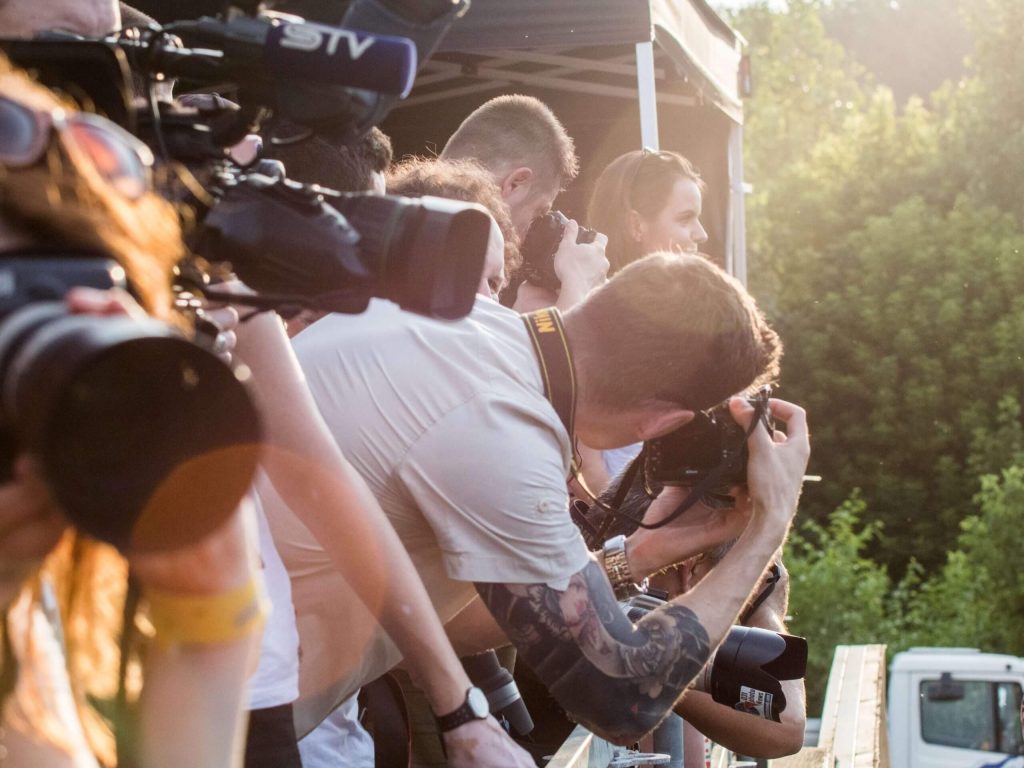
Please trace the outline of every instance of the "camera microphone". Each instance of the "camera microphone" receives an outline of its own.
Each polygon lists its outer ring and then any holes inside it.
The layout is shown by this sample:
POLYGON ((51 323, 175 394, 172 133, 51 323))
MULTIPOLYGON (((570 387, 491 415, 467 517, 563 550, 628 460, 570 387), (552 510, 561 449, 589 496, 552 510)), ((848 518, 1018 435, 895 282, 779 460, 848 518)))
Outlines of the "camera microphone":
MULTIPOLYGON (((193 50, 184 51, 167 48, 160 52, 159 68, 164 68, 169 75, 186 74, 194 76, 204 71, 200 68, 214 66, 218 75, 236 79, 241 83, 256 81, 285 81, 350 87, 403 97, 412 89, 417 65, 417 50, 414 42, 404 37, 374 34, 346 27, 310 23, 294 17, 249 17, 241 16, 226 21, 209 17, 169 24, 167 30, 181 37, 193 50), (198 56, 200 62, 190 62, 198 56)), ((131 48, 132 41, 118 40, 118 45, 131 48)))
POLYGON ((491 713, 500 720, 504 719, 520 735, 526 735, 533 730, 534 724, 516 683, 511 673, 500 664, 495 651, 491 650, 480 654, 462 658, 461 661, 471 681, 485 693, 491 713))

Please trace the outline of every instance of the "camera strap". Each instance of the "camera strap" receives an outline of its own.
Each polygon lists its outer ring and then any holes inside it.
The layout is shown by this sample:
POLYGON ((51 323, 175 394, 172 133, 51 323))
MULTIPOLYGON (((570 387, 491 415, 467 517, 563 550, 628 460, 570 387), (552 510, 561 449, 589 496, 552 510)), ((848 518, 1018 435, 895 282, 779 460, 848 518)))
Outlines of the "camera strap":
POLYGON ((539 362, 544 388, 544 395, 548 399, 569 435, 570 443, 574 441, 574 424, 577 390, 573 358, 560 313, 557 308, 551 307, 524 314, 522 318, 539 362))

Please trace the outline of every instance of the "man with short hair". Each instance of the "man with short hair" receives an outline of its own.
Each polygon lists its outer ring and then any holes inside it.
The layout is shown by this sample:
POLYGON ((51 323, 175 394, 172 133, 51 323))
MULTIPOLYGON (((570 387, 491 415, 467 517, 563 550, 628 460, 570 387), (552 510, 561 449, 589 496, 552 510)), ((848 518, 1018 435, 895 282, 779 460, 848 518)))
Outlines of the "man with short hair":
POLYGON ((556 196, 578 174, 578 162, 573 141, 552 111, 538 99, 522 95, 503 95, 490 100, 471 113, 449 139, 441 153, 442 159, 473 159, 490 171, 512 213, 514 224, 520 237, 524 237, 533 219, 549 210, 556 196))
MULTIPOLYGON (((537 98, 514 94, 495 97, 472 112, 449 139, 441 153, 442 159, 474 160, 489 171, 510 210, 517 233, 522 240, 535 219, 548 211, 559 193, 578 174, 578 162, 573 141, 552 111, 537 98)), ((527 283, 522 286, 515 306, 522 311, 555 304, 564 312, 582 299, 590 290, 604 282, 609 267, 603 251, 608 238, 601 234, 592 244, 577 244, 578 224, 569 222, 554 258, 554 268, 563 285, 557 296, 527 283)))
MULTIPOLYGON (((750 437, 749 491, 731 512, 697 508, 655 532, 640 529, 603 564, 589 552, 569 515, 566 483, 573 452, 567 427, 545 395, 545 374, 553 387, 575 386, 575 407, 565 419, 589 445, 610 447, 666 434, 690 420, 694 413, 777 373, 779 341, 742 287, 715 266, 695 256, 660 254, 633 263, 565 316, 563 343, 541 361, 520 315, 480 298, 467 320, 446 324, 410 315, 377 300, 365 314, 339 322, 329 317, 295 339, 295 348, 319 408, 337 442, 372 489, 405 544, 443 621, 447 622, 479 594, 509 639, 574 720, 615 741, 629 741, 654 727, 672 707, 722 638, 786 536, 809 452, 803 410, 782 401, 772 401, 774 418, 788 427, 788 440, 757 428, 750 437), (639 579, 738 535, 738 541, 722 563, 696 588, 633 624, 619 610, 606 569, 619 582, 639 579)), ((296 716, 301 730, 317 722, 333 703, 400 660, 394 645, 378 631, 351 648, 343 628, 359 608, 345 598, 345 587, 300 531, 274 531, 307 554, 303 570, 293 574, 296 604, 315 603, 317 620, 299 629, 335 641, 306 643, 296 716)), ((679 501, 678 494, 664 494, 648 513, 648 523, 665 517, 679 501)), ((731 412, 744 427, 751 423, 753 408, 736 398, 731 412)), ((541 334, 557 332, 559 315, 550 310, 534 327, 541 334)), ((477 638, 480 649, 493 647, 493 638, 477 638)), ((476 717, 468 697, 462 716, 476 717)))

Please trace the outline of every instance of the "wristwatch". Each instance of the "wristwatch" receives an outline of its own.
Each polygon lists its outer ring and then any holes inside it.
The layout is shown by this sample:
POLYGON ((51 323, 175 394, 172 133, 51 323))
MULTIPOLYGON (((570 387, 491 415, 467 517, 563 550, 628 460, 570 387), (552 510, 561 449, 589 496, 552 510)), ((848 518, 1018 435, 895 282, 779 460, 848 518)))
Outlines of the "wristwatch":
POLYGON ((472 720, 480 720, 489 717, 489 705, 485 694, 479 687, 471 686, 468 690, 463 704, 451 713, 436 718, 439 729, 442 733, 450 731, 472 720))

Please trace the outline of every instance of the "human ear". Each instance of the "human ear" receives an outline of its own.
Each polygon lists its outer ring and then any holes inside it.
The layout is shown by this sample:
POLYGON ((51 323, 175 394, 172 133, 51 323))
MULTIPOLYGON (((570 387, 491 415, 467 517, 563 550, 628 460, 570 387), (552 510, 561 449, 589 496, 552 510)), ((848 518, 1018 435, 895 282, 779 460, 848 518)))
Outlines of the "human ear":
POLYGON ((528 191, 534 176, 534 173, 531 168, 523 166, 515 168, 506 175, 501 182, 501 188, 502 196, 507 199, 514 194, 521 194, 528 191))
POLYGON ((644 239, 646 227, 642 216, 635 209, 630 209, 627 213, 627 222, 628 230, 633 241, 637 243, 642 243, 644 239))

